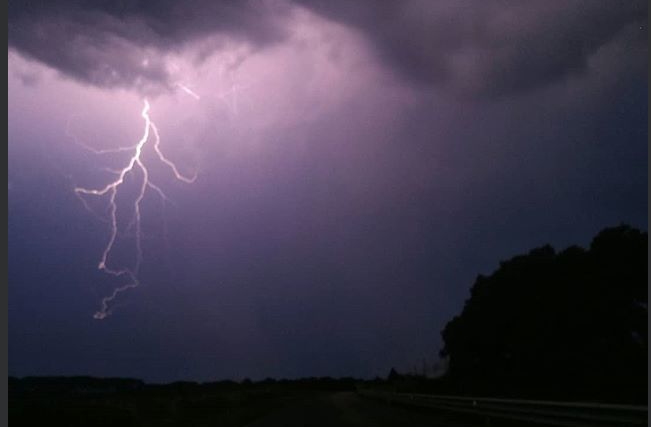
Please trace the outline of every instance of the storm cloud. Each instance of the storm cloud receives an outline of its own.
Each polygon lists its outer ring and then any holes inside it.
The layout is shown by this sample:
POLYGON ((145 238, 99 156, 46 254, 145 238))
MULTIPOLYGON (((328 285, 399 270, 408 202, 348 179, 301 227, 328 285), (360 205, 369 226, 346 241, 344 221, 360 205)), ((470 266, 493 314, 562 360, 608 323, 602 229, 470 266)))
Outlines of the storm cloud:
POLYGON ((646 26, 647 2, 577 1, 554 2, 534 1, 431 1, 413 0, 396 2, 299 0, 295 3, 283 1, 138 1, 48 1, 9 2, 9 46, 80 81, 107 87, 123 86, 144 89, 171 85, 171 71, 164 55, 194 47, 198 59, 227 42, 243 43, 254 49, 267 47, 284 39, 289 15, 299 6, 358 30, 371 42, 382 61, 406 79, 418 84, 441 86, 461 95, 493 97, 546 86, 586 71, 590 58, 606 45, 613 43, 633 52, 646 45, 646 32, 634 31, 646 26))
POLYGON ((154 90, 158 86, 169 87, 172 71, 164 59, 165 55, 183 50, 193 43, 210 39, 197 53, 199 59, 207 53, 202 50, 215 48, 230 41, 246 43, 254 48, 272 43, 282 38, 283 30, 279 22, 287 7, 280 3, 260 2, 256 1, 232 2, 201 0, 183 1, 82 1, 73 0, 60 2, 38 1, 10 1, 8 12, 9 28, 8 32, 9 46, 26 56, 41 62, 79 81, 105 87, 135 87, 142 90, 154 90))
POLYGON ((626 31, 646 25, 647 13, 647 2, 577 1, 550 2, 544 1, 437 1, 415 0, 397 2, 304 0, 305 4, 322 14, 360 29, 371 39, 385 61, 409 78, 423 83, 448 85, 464 94, 499 95, 544 86, 585 70, 590 57, 606 44, 614 40, 627 46, 646 46, 646 33, 635 32, 635 37, 626 36, 626 31))

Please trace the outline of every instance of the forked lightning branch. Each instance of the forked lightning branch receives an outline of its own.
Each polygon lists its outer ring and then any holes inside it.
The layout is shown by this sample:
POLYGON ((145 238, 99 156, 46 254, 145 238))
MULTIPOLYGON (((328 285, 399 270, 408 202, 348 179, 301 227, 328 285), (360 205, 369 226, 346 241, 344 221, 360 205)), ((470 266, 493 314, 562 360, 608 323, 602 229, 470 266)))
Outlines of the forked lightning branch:
POLYGON ((100 154, 112 152, 123 152, 128 150, 133 152, 124 168, 114 171, 117 178, 102 188, 92 189, 77 186, 74 191, 80 196, 88 196, 107 197, 109 205, 110 236, 98 262, 98 269, 107 274, 121 278, 126 279, 126 283, 116 288, 108 295, 102 298, 100 308, 94 315, 94 319, 103 319, 110 315, 116 298, 119 294, 139 285, 139 275, 143 257, 142 249, 141 204, 147 191, 152 190, 164 199, 168 199, 162 189, 151 181, 149 170, 143 160, 142 154, 145 147, 153 138, 153 149, 160 162, 167 166, 177 180, 192 184, 197 178, 196 174, 190 177, 182 175, 178 170, 177 166, 164 155, 160 147, 161 138, 158 129, 149 116, 150 104, 146 98, 140 115, 144 121, 144 131, 139 141, 131 147, 122 147, 112 150, 93 151, 100 154), (111 257, 118 235, 119 226, 118 221, 118 203, 117 198, 127 176, 137 170, 142 174, 137 195, 133 204, 133 225, 135 229, 135 241, 136 257, 133 266, 126 268, 112 266, 111 257))

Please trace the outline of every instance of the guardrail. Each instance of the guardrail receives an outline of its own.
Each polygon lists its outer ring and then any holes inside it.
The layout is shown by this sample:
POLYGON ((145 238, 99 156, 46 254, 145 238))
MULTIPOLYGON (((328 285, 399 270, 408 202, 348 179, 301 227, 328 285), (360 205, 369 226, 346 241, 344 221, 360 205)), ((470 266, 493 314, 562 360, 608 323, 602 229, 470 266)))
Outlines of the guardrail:
POLYGON ((361 389, 357 393, 365 397, 382 400, 388 403, 396 403, 476 415, 483 417, 488 423, 492 419, 508 419, 544 425, 577 427, 638 426, 647 425, 648 408, 644 406, 604 404, 596 403, 563 402, 507 399, 449 396, 421 394, 395 393, 361 389))

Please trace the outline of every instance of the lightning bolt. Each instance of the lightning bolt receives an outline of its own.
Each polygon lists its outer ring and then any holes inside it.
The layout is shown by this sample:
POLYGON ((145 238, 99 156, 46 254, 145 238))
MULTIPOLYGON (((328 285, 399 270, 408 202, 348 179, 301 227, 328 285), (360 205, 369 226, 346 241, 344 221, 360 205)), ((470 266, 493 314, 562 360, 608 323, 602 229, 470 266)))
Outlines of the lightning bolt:
POLYGON ((200 100, 200 96, 195 92, 186 86, 180 83, 176 83, 176 86, 182 90, 187 94, 191 96, 197 100, 200 100))
POLYGON ((153 135, 154 139, 153 148, 159 160, 170 168, 176 179, 186 183, 193 183, 197 177, 196 173, 190 177, 186 177, 179 172, 175 164, 164 155, 160 148, 161 139, 158 129, 149 116, 150 106, 148 100, 144 98, 144 105, 140 115, 144 121, 144 129, 140 140, 133 146, 107 150, 96 150, 83 144, 79 144, 95 153, 101 154, 134 150, 132 154, 124 168, 112 171, 117 175, 116 179, 102 188, 92 189, 77 187, 74 190, 87 207, 86 203, 81 195, 102 196, 108 196, 109 200, 110 224, 110 236, 98 264, 98 269, 109 275, 128 278, 127 283, 114 289, 112 293, 102 298, 100 308, 94 315, 94 319, 103 319, 110 315, 114 300, 122 293, 128 290, 139 286, 140 282, 138 277, 143 258, 141 220, 141 204, 147 190, 150 189, 155 192, 164 200, 169 200, 161 188, 156 185, 151 181, 149 171, 142 158, 143 150, 153 135), (116 200, 119 191, 127 176, 136 170, 140 170, 142 178, 133 207, 134 216, 127 229, 135 224, 135 240, 136 258, 133 267, 120 269, 109 266, 109 260, 118 235, 118 223, 117 212, 118 206, 116 200))

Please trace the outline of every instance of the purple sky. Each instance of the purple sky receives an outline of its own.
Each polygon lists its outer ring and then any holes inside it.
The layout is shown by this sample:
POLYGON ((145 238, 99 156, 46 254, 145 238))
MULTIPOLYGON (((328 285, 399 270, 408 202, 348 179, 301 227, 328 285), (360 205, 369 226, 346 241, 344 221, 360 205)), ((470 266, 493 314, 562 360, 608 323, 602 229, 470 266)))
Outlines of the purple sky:
MULTIPOLYGON (((10 1, 8 61, 9 247, 9 374, 132 376, 154 381, 313 376, 384 376, 392 366, 406 371, 424 358, 434 361, 441 346, 440 329, 459 311, 477 274, 493 272, 499 261, 548 242, 560 249, 571 244, 586 245, 600 229, 624 222, 647 230, 647 2, 409 1, 168 1, 80 2, 10 1), (97 155, 84 148, 107 149, 136 144, 143 131, 143 98, 151 103, 151 117, 160 130, 162 148, 183 174, 199 174, 194 184, 179 182, 149 148, 143 155, 152 177, 170 199, 165 203, 151 190, 142 202, 143 260, 139 287, 119 295, 111 316, 101 321, 92 319, 101 299, 125 282, 96 269, 110 233, 106 198, 84 197, 99 216, 91 215, 74 193, 75 187, 100 188, 115 178, 106 168, 123 168, 131 153, 97 155), (190 88, 200 99, 187 94, 180 85, 190 88)), ((110 260, 117 267, 134 263, 134 233, 126 229, 141 175, 132 174, 117 199, 120 234, 110 260)))

